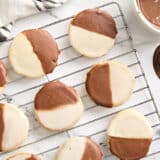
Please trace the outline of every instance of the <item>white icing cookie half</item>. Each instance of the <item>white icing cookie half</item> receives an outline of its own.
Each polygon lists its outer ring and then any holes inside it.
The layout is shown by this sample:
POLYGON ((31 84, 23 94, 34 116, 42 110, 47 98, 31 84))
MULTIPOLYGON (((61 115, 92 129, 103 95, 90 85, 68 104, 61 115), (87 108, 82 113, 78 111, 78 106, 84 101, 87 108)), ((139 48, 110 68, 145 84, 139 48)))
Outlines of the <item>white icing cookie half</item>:
POLYGON ((81 116, 83 112, 83 105, 79 96, 73 88, 67 86, 61 82, 60 81, 56 81, 54 82, 50 82, 45 85, 37 94, 35 98, 35 105, 34 110, 35 108, 35 114, 39 122, 45 127, 51 130, 58 131, 65 130, 70 128, 77 123, 81 116))
POLYGON ((12 104, 0 104, 0 151, 9 151, 13 150, 17 148, 23 143, 26 138, 28 134, 29 127, 29 123, 27 118, 22 111, 20 111, 17 107, 12 104))
POLYGON ((145 117, 140 113, 136 111, 133 109, 128 109, 118 113, 111 121, 107 130, 108 141, 110 150, 112 153, 118 157, 123 160, 137 160, 142 158, 145 157, 149 149, 152 139, 152 129, 149 123, 145 117))
POLYGON ((56 160, 102 160, 102 153, 99 146, 93 141, 90 139, 86 137, 74 137, 65 141, 64 144, 61 145, 56 154, 55 159, 56 160))
POLYGON ((17 73, 27 77, 34 78, 39 77, 52 72, 54 69, 56 67, 59 53, 59 50, 56 42, 51 35, 47 31, 40 29, 33 29, 29 30, 26 30, 20 33, 16 36, 11 44, 9 51, 9 57, 11 64, 13 68, 17 73))
POLYGON ((6 159, 7 160, 40 160, 42 159, 38 156, 31 153, 20 153, 16 154, 6 159))
POLYGON ((108 53, 110 51, 114 44, 117 33, 116 25, 114 20, 113 17, 106 12, 102 10, 95 8, 97 9, 87 9, 82 11, 76 15, 73 19, 70 24, 69 32, 69 36, 70 42, 73 47, 76 51, 85 56, 93 58, 95 57, 99 57, 103 55, 108 53))
POLYGON ((86 82, 86 89, 89 95, 94 102, 99 105, 106 107, 111 107, 120 105, 127 101, 131 94, 132 94, 135 84, 135 79, 132 73, 126 65, 115 61, 105 61, 107 62, 103 62, 96 65, 88 72, 86 82))

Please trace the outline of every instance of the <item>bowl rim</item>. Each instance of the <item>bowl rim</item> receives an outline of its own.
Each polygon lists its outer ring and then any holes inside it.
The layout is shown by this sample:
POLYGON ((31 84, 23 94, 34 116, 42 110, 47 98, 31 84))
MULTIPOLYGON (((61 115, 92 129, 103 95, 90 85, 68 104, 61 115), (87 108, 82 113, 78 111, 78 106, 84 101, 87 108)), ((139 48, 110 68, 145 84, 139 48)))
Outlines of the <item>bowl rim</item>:
POLYGON ((134 0, 134 6, 136 10, 137 14, 146 26, 153 31, 154 31, 160 34, 160 27, 157 26, 153 24, 145 17, 140 8, 138 4, 138 1, 140 0, 134 0))

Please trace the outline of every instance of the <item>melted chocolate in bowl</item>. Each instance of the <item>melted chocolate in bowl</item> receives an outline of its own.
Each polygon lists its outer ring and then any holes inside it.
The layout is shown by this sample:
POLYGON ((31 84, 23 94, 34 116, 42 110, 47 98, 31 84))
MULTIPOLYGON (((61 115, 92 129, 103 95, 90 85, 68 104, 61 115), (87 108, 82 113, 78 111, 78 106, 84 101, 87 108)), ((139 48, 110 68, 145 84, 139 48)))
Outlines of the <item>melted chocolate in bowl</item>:
POLYGON ((137 3, 143 14, 146 18, 148 20, 153 24, 159 27, 160 27, 160 0, 137 0, 137 3))

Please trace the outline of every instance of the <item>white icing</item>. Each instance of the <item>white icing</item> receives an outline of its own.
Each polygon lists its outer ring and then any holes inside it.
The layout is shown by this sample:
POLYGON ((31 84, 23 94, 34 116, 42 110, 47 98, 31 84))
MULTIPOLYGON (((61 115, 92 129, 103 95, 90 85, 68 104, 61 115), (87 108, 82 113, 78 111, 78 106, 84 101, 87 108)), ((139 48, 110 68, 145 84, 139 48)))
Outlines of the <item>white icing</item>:
POLYGON ((66 141, 58 150, 56 155, 55 160, 81 160, 84 152, 85 152, 86 140, 85 138, 81 137, 74 137, 72 138, 71 138, 67 140, 66 141))
POLYGON ((140 113, 132 109, 128 109, 120 112, 113 118, 108 128, 108 136, 111 136, 121 138, 152 138, 152 131, 151 127, 149 123, 144 116, 140 113))
POLYGON ((15 71, 20 74, 29 77, 37 77, 41 76, 45 74, 42 67, 41 63, 36 54, 35 52, 34 54, 33 48, 31 44, 25 35, 21 33, 19 33, 15 38, 13 41, 9 50, 9 58, 12 65, 15 71))
POLYGON ((27 117, 23 114, 23 112, 18 109, 18 108, 11 104, 5 104, 4 109, 3 115, 4 119, 4 130, 3 135, 2 148, 5 152, 6 151, 12 150, 20 146, 26 138, 28 133, 29 125, 27 117))
POLYGON ((132 93, 135 85, 135 79, 133 75, 126 65, 113 61, 109 61, 110 77, 111 87, 112 97, 113 105, 116 106, 121 104, 125 102, 129 97, 132 93))
POLYGON ((103 55, 108 53, 110 51, 114 44, 114 39, 111 38, 101 34, 95 33, 97 32, 92 32, 79 27, 75 26, 71 24, 70 27, 69 36, 71 44, 77 51, 83 55, 87 56, 88 57, 99 57, 103 55))
POLYGON ((64 130, 69 128, 73 126, 80 118, 82 114, 83 110, 83 105, 79 99, 79 102, 75 103, 76 104, 71 104, 57 107, 57 108, 50 110, 35 110, 35 113, 38 119, 43 126, 51 130, 64 130))

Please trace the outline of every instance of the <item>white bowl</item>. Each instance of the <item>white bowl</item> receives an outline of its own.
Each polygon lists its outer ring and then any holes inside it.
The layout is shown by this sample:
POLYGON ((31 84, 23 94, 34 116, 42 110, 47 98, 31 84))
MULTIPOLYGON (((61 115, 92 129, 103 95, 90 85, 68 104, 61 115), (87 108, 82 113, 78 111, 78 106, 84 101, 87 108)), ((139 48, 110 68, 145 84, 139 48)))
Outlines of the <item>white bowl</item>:
POLYGON ((141 20, 147 27, 148 28, 153 31, 160 34, 160 27, 157 26, 152 23, 145 17, 140 8, 138 2, 138 0, 134 0, 134 5, 136 12, 138 16, 141 20))

